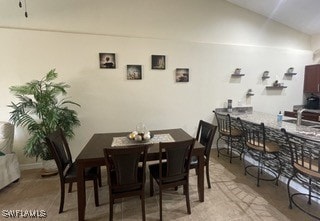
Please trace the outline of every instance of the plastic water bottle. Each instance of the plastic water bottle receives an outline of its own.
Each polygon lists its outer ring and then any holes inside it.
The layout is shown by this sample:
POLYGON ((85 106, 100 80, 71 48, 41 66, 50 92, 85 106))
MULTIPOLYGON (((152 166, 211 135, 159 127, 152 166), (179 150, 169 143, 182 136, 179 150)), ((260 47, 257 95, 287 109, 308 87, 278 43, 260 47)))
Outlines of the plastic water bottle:
POLYGON ((281 127, 282 126, 283 114, 282 115, 281 110, 277 116, 277 123, 278 127, 281 127))

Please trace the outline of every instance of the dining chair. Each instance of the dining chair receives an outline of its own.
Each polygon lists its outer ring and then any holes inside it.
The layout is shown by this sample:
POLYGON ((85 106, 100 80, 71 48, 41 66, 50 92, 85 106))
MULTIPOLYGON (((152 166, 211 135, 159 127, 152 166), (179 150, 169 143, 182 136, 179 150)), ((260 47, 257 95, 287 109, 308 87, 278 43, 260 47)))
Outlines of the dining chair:
MULTIPOLYGON (((211 188, 210 176, 209 175, 209 170, 210 154, 214 136, 217 128, 218 127, 202 120, 200 120, 199 123, 196 136, 196 140, 200 143, 205 147, 204 154, 204 160, 206 169, 206 173, 208 188, 211 188)), ((197 157, 193 156, 192 155, 190 165, 190 169, 196 169, 197 172, 198 165, 198 161, 197 157)))
MULTIPOLYGON (((314 203, 319 202, 320 198, 318 194, 318 188, 316 183, 320 181, 320 146, 318 141, 316 141, 292 134, 286 132, 284 128, 281 129, 285 135, 286 141, 290 151, 292 171, 292 176, 288 179, 287 186, 288 195, 289 201, 289 208, 292 209, 292 204, 315 219, 320 220, 318 208, 306 207, 301 203, 301 199, 307 199, 307 202, 310 206, 312 203, 312 199, 317 202, 314 203), (307 188, 308 192, 299 192, 291 193, 290 184, 293 179, 303 186, 307 188), (295 200, 297 200, 300 198, 300 202, 295 200)), ((302 189, 300 188, 295 190, 302 189)))
POLYGON ((232 122, 230 115, 228 114, 224 114, 216 112, 218 111, 213 111, 215 115, 215 118, 217 122, 219 135, 216 142, 217 146, 218 158, 220 154, 224 156, 229 157, 230 161, 230 163, 232 163, 232 159, 235 158, 239 157, 241 160, 241 156, 243 152, 243 134, 242 130, 234 126, 236 122, 232 122), (219 145, 219 141, 223 141, 222 144, 219 145))
POLYGON ((276 142, 269 140, 266 134, 264 123, 256 124, 252 123, 244 125, 240 118, 238 118, 243 128, 245 139, 245 147, 244 151, 243 156, 245 175, 248 174, 251 176, 256 178, 258 188, 260 185, 260 180, 269 181, 275 181, 275 184, 278 185, 278 180, 280 176, 282 168, 282 164, 279 157, 280 147, 276 142), (247 160, 245 159, 248 154, 252 158, 247 160))
POLYGON ((187 212, 191 215, 191 211, 189 195, 189 171, 190 167, 191 153, 194 147, 195 139, 191 139, 189 140, 173 142, 159 142, 159 152, 164 154, 159 154, 159 163, 149 165, 150 177, 150 196, 154 196, 153 178, 159 186, 159 193, 160 215, 160 220, 162 221, 162 193, 164 189, 173 188, 183 185, 183 191, 186 197, 187 212))
POLYGON ((109 189, 109 206, 110 210, 109 215, 109 220, 112 221, 113 219, 113 206, 115 199, 116 199, 134 196, 140 196, 142 212, 142 220, 146 220, 145 213, 145 179, 146 164, 148 145, 137 145, 133 146, 128 146, 112 148, 104 148, 104 153, 107 170, 108 181, 109 189))
MULTIPOLYGON (((69 146, 65 136, 62 130, 59 129, 47 135, 45 139, 47 145, 52 154, 57 165, 59 175, 60 179, 61 192, 60 197, 61 195, 60 202, 59 213, 63 212, 64 203, 65 195, 65 184, 69 182, 69 188, 68 192, 72 192, 72 183, 77 181, 77 171, 76 164, 72 162, 72 158, 69 146)), ((98 185, 99 179, 101 179, 100 168, 94 167, 92 168, 87 168, 85 171, 85 180, 92 180, 93 182, 95 202, 95 206, 99 206, 98 185)))

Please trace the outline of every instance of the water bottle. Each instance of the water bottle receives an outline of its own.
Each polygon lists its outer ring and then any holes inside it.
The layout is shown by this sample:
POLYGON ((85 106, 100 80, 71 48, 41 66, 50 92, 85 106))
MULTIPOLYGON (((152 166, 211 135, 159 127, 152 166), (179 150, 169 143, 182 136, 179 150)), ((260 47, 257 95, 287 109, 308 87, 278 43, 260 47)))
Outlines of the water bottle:
POLYGON ((230 113, 232 112, 232 100, 230 99, 228 99, 227 111, 230 113))
POLYGON ((282 126, 282 122, 283 116, 281 112, 281 110, 277 116, 277 123, 278 127, 281 127, 282 126))

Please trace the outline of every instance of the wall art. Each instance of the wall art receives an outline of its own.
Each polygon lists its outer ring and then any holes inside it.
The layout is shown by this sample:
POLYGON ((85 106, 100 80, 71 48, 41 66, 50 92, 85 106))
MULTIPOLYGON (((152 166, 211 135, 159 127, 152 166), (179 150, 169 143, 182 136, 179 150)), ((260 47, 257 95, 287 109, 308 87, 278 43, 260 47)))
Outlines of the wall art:
POLYGON ((141 80, 142 78, 142 66, 140 65, 127 65, 127 80, 141 80))
POLYGON ((116 67, 116 60, 115 53, 99 53, 100 68, 113 69, 117 68, 116 67))
POLYGON ((176 71, 176 82, 189 82, 189 69, 187 68, 177 68, 176 71))
POLYGON ((154 69, 165 70, 166 66, 166 59, 165 55, 153 55, 151 56, 152 64, 152 69, 154 69))

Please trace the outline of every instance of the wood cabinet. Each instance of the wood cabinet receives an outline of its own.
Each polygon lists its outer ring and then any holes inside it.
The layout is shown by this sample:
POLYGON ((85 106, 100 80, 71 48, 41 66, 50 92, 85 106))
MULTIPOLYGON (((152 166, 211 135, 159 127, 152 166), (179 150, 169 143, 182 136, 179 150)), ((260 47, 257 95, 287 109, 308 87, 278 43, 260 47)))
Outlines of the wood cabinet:
POLYGON ((320 93, 320 64, 316 64, 318 65, 311 65, 305 66, 305 70, 304 87, 304 92, 307 93, 320 93))
MULTIPOLYGON (((302 119, 312 121, 316 121, 316 122, 320 121, 320 113, 316 113, 305 111, 302 114, 302 119)), ((292 112, 293 111, 284 111, 284 116, 292 117, 297 118, 297 113, 296 111, 292 112)))

